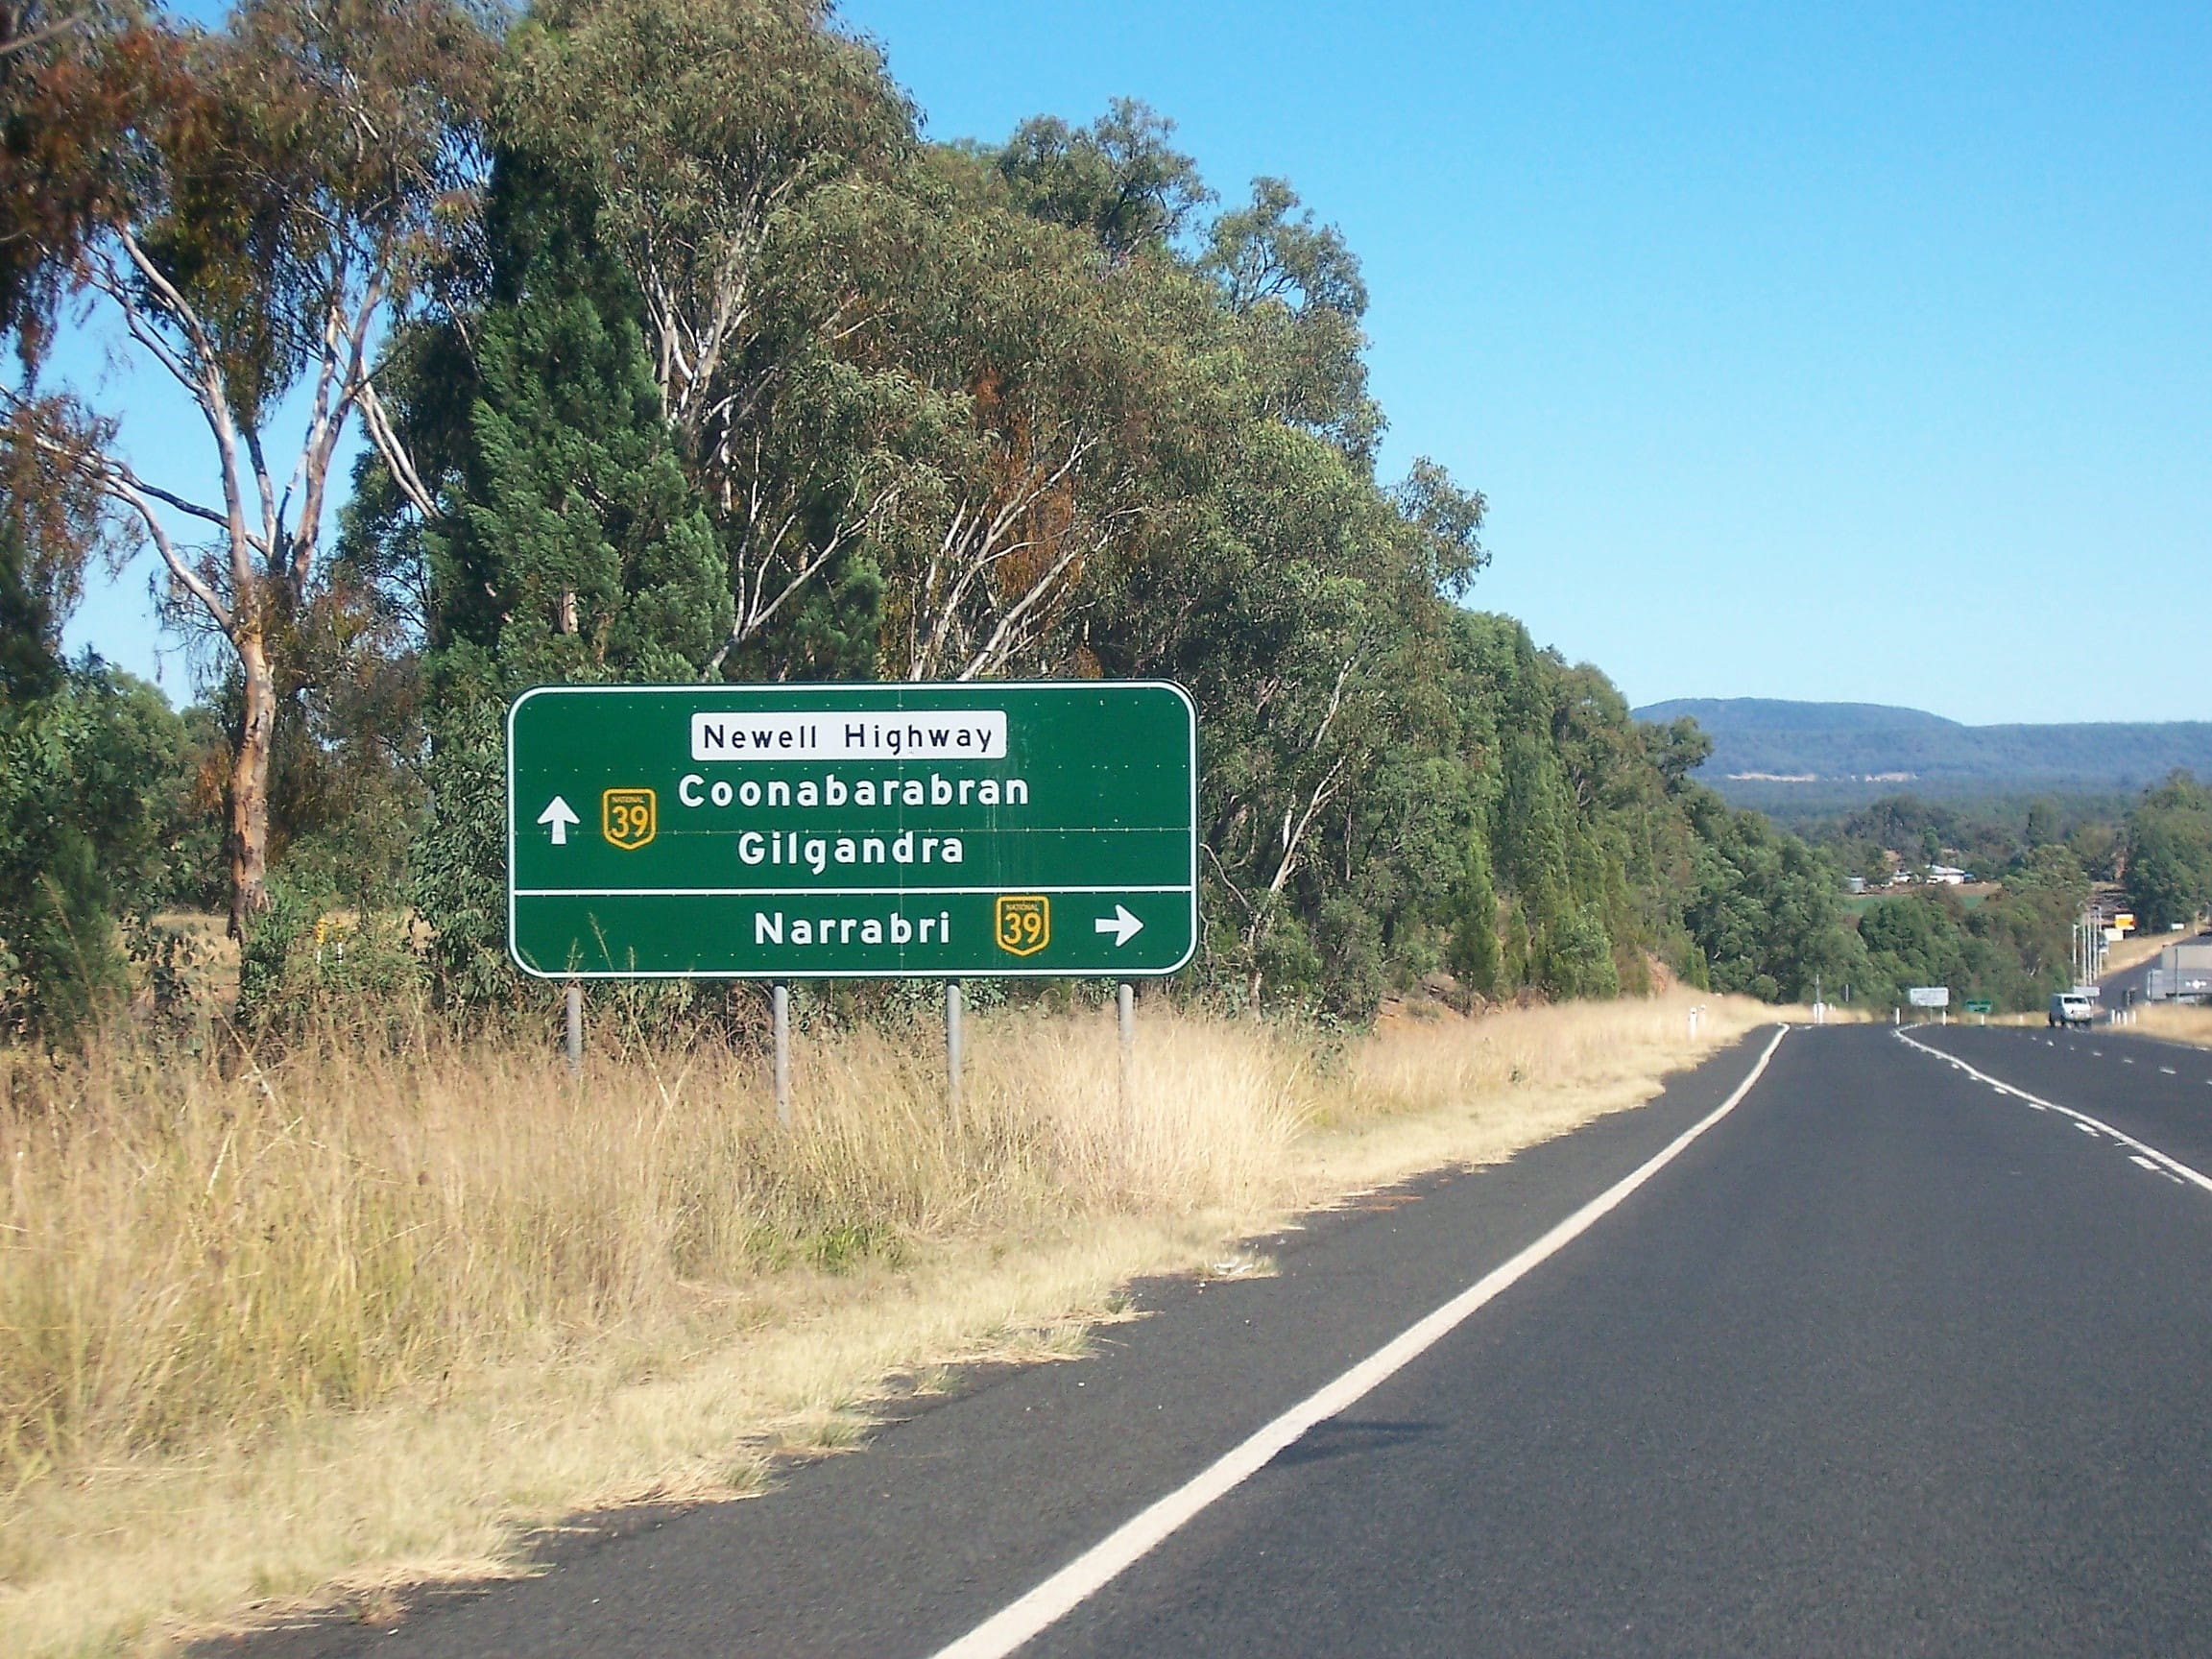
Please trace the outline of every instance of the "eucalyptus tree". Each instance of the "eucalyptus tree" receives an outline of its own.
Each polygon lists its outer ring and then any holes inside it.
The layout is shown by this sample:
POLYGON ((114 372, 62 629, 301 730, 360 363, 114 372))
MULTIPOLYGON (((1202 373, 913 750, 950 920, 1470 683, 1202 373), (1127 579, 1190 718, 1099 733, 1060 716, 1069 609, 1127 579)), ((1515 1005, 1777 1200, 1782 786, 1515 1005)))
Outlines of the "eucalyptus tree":
POLYGON ((1196 214, 1216 198, 1202 180, 1194 158, 1171 147, 1175 124, 1138 100, 1119 98, 1092 125, 1079 129, 1053 115, 1029 118, 988 158, 1009 188, 1015 207, 1030 216, 1084 232, 1111 261, 1171 248, 1192 228, 1196 214))
POLYGON ((1366 396, 1359 318, 1366 295, 1355 261, 1336 231, 1316 227, 1285 186, 1262 180, 1250 206, 1218 216, 1188 255, 1162 244, 1158 257, 1206 299, 1179 321, 1172 338, 1186 394, 1177 408, 1190 435, 1182 463, 1149 488, 1149 499, 1173 505, 1082 610, 1086 642, 1108 672, 1166 674, 1192 687, 1209 729, 1202 811, 1212 916, 1208 971, 1256 1011, 1271 981, 1294 988, 1328 983, 1343 1007, 1360 1001, 1408 888, 1402 852, 1432 867, 1436 834, 1462 848, 1472 813, 1453 768, 1419 763, 1438 752, 1437 700, 1426 681, 1447 607, 1480 568, 1482 500, 1424 461, 1396 491, 1375 479, 1371 443, 1381 421, 1366 396))
MULTIPOLYGON (((283 676, 302 617, 325 593, 325 515, 348 430, 357 419, 401 480, 414 476, 377 395, 373 363, 384 331, 426 300, 471 220, 493 18, 457 0, 246 0, 218 33, 159 25, 165 78, 111 136, 122 157, 68 261, 68 284, 95 300, 137 360, 182 391, 209 446, 201 481, 166 483, 142 473, 129 458, 130 420, 85 387, 82 402, 103 416, 63 430, 19 426, 41 452, 127 512, 162 559, 176 613, 222 641, 239 686, 228 792, 231 929, 242 936, 267 902, 270 766, 283 676)), ((138 51, 139 35, 121 30, 101 44, 138 51)), ((30 414, 28 387, 11 391, 12 413, 30 414)))
POLYGON ((595 201, 600 234, 635 281, 654 382, 681 461, 715 519, 730 572, 731 614, 710 669, 736 671, 751 646, 835 574, 892 499, 865 468, 878 402, 839 349, 873 327, 876 298, 867 273, 898 252, 870 249, 872 194, 914 148, 913 115, 870 43, 839 30, 822 0, 547 0, 517 30, 501 85, 499 127, 505 143, 546 163, 595 201))
POLYGON ((126 147, 117 137, 173 87, 178 70, 176 42, 125 5, 23 0, 0 6, 0 335, 14 359, 0 411, 0 601, 9 613, 12 653, 28 661, 48 624, 58 629, 81 595, 86 567, 118 560, 131 548, 130 533, 101 491, 63 459, 113 437, 112 427, 75 397, 39 384, 72 275, 123 187, 126 147))
POLYGON ((1191 493, 1221 432, 1217 372, 1203 350, 1214 328, 1208 293, 1155 247, 1107 247, 1089 224, 1068 225, 1030 209, 1000 170, 967 153, 940 152, 910 186, 927 224, 886 308, 897 354, 885 364, 909 383, 917 416, 887 449, 884 465, 901 499, 878 532, 886 582, 881 670, 893 678, 974 679, 1083 668, 1086 622, 1100 595, 1142 563, 1191 493))

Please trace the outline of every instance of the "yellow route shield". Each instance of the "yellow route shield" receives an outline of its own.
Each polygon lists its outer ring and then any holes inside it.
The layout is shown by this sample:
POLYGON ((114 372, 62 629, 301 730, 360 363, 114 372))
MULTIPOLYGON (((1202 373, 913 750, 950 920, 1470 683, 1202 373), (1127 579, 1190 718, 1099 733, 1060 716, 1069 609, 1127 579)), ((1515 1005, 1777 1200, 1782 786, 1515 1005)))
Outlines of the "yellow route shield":
POLYGON ((996 901, 995 923, 996 942, 1001 950, 1017 956, 1028 956, 1044 949, 1049 943, 1049 899, 1045 896, 1000 896, 996 901))
POLYGON ((657 796, 653 788, 609 788, 602 796, 602 833, 609 843, 622 850, 637 850, 651 842, 657 832, 657 796))

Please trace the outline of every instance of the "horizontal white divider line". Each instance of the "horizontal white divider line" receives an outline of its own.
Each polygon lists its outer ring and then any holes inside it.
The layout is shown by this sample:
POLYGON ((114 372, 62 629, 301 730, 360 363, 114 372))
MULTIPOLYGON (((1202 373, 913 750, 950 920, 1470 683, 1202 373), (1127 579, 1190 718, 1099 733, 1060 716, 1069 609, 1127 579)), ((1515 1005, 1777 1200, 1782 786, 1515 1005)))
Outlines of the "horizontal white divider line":
POLYGON ((2032 1107, 2056 1112, 2075 1120, 2078 1126, 2102 1132, 2155 1161, 2160 1166, 2206 1191, 2212 1191, 2212 1178, 2101 1119, 2053 1100, 2043 1098, 1982 1071, 1962 1060, 1898 1031, 1899 1040, 1949 1064, 2003 1093, 2016 1097, 2032 1107))
POLYGON ((990 886, 880 888, 840 887, 730 888, 625 887, 516 888, 515 898, 561 897, 685 898, 725 897, 741 898, 800 898, 881 897, 922 899, 943 896, 1009 896, 1092 894, 1153 894, 1190 895, 1195 889, 1190 885, 1001 885, 990 886))
POLYGON ((1728 1098, 1634 1171, 1564 1219, 1528 1246, 1313 1394, 1270 1422, 1191 1479, 1158 1501, 970 1633, 939 1650, 933 1659, 1002 1659, 1041 1633, 1321 1423, 1347 1409, 1604 1216, 1735 1108, 1758 1081, 1789 1028, 1785 1024, 1728 1098))

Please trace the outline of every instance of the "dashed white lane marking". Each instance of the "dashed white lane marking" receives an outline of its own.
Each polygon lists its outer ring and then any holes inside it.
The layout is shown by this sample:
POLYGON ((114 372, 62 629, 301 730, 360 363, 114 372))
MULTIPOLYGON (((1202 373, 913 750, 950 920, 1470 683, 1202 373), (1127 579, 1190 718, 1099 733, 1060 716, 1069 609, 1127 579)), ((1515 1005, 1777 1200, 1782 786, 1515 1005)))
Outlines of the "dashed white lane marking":
POLYGON ((2161 1073, 2167 1075, 2173 1075, 2176 1074, 2175 1068, 2162 1066, 2157 1069, 2161 1073))
POLYGON ((1985 1082, 2033 1107, 2060 1113, 2088 1133, 2104 1133, 2152 1160, 2155 1165, 2172 1178, 2212 1193, 2212 1179, 2200 1171, 2100 1119, 2057 1102, 2039 1097, 1984 1072, 1961 1060, 1908 1036, 1901 1030, 1896 1033, 1900 1041, 1923 1052, 1945 1061, 1978 1080, 1985 1082))
POLYGON ((1782 1027, 1748 1074, 1720 1105, 1623 1179, 1583 1206, 1520 1252, 1316 1392, 1277 1417, 1182 1486, 1162 1498, 1015 1601, 934 1655, 932 1659, 1002 1659, 1046 1629, 1314 1428, 1344 1411, 1599 1220, 1736 1108, 1759 1080, 1789 1028, 1782 1027))

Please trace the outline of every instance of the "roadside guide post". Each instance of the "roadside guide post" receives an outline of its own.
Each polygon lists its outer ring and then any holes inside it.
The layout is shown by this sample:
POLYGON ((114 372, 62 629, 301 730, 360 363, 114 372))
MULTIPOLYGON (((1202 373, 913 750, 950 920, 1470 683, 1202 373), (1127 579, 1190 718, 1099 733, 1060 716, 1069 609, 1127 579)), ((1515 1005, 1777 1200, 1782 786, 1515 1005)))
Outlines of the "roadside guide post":
POLYGON ((1130 980, 1177 973, 1196 950, 1196 716, 1188 694, 1170 683, 1090 681, 889 685, 551 686, 522 692, 508 712, 509 951, 522 972, 544 979, 750 977, 772 982, 779 1122, 789 1124, 788 983, 796 978, 940 978, 948 983, 949 1102, 958 1109, 961 986, 967 976, 1116 978, 1125 1056, 1134 1038, 1130 980))

